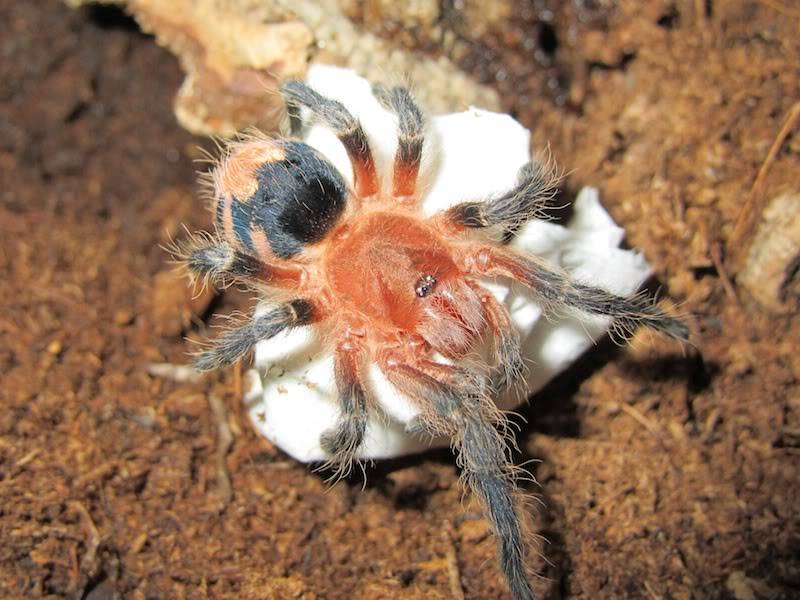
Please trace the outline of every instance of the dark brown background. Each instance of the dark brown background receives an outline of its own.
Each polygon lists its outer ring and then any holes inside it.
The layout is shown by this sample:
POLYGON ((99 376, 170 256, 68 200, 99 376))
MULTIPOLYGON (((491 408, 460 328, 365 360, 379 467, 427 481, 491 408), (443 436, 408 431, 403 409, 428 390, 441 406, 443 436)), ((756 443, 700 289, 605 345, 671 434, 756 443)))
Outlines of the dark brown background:
MULTIPOLYGON (((178 129, 170 101, 182 78, 176 61, 115 8, 70 10, 57 1, 0 1, 0 411, 0 597, 73 597, 450 598, 458 595, 458 577, 467 598, 505 597, 486 523, 462 492, 451 456, 445 451, 367 469, 366 490, 359 476, 328 489, 321 476, 295 463, 254 434, 241 412, 232 372, 216 374, 193 384, 149 376, 148 362, 184 363, 191 346, 182 335, 203 336, 184 282, 176 279, 159 244, 210 222, 193 189, 197 140, 178 129), (221 444, 220 428, 233 434, 230 449, 221 444)), ((471 51, 454 57, 462 68, 498 88, 510 109, 568 171, 567 195, 585 184, 598 185, 609 210, 654 265, 661 288, 696 317, 699 352, 682 351, 671 342, 638 335, 631 349, 604 343, 532 401, 518 442, 540 484, 527 487, 543 501, 530 507, 544 539, 541 589, 552 598, 791 598, 800 595, 800 524, 797 507, 800 443, 800 316, 770 316, 743 289, 725 291, 723 262, 734 223, 790 109, 800 99, 800 7, 788 0, 624 3, 584 2, 515 2, 514 27, 470 41, 471 51)), ((780 145, 761 191, 766 197, 799 189, 800 147, 796 128, 780 145)), ((359 25, 414 48, 415 35, 364 17, 359 25)), ((225 313, 249 300, 234 292, 212 303, 206 312, 225 313)), ((433 44, 420 44, 424 53, 443 52, 433 44)))

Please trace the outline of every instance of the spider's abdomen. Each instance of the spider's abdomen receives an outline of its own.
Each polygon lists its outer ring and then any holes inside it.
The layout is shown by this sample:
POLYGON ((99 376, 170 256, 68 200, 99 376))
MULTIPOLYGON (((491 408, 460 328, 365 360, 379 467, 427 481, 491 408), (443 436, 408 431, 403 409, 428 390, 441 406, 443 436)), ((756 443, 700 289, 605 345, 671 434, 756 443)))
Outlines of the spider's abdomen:
POLYGON ((302 142, 278 142, 264 138, 232 145, 230 153, 215 170, 213 177, 217 204, 215 210, 217 227, 231 241, 264 259, 274 256, 281 258, 290 258, 302 252, 305 246, 319 242, 338 221, 345 207, 347 196, 347 186, 338 171, 314 149, 302 142))

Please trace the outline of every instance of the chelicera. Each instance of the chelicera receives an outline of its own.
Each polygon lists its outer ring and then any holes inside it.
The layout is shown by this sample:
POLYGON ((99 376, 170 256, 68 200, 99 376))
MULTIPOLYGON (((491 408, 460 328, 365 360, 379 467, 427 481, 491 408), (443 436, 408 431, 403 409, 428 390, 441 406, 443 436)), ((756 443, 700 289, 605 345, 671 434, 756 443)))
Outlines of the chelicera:
POLYGON ((425 137, 424 118, 408 89, 375 87, 376 98, 398 118, 397 149, 389 178, 377 172, 367 136, 359 121, 339 102, 324 97, 300 81, 286 83, 283 93, 290 106, 307 108, 315 118, 332 129, 347 151, 353 171, 352 188, 326 158, 302 141, 254 134, 229 144, 210 175, 217 234, 198 237, 178 252, 193 275, 217 281, 241 281, 261 291, 272 308, 225 332, 195 358, 196 368, 206 371, 229 365, 245 356, 259 342, 294 327, 318 327, 333 352, 339 408, 338 423, 322 435, 321 444, 340 473, 349 470, 364 439, 369 413, 378 409, 372 395, 368 365, 376 364, 382 377, 420 410, 409 430, 451 437, 465 478, 482 503, 497 538, 500 564, 515 599, 533 598, 525 557, 525 535, 513 467, 507 459, 506 420, 492 399, 517 382, 524 368, 518 335, 506 310, 480 282, 483 277, 503 277, 519 282, 533 293, 547 313, 570 310, 610 317, 625 329, 643 325, 683 340, 689 336, 685 325, 642 296, 620 297, 599 288, 572 280, 567 274, 532 255, 513 250, 504 241, 541 210, 557 183, 549 170, 536 161, 521 169, 516 187, 497 197, 461 203, 426 218, 420 210, 421 195, 418 179, 425 137), (486 365, 465 359, 488 338, 491 349, 486 365), (475 230, 492 230, 498 235, 475 237, 475 230))

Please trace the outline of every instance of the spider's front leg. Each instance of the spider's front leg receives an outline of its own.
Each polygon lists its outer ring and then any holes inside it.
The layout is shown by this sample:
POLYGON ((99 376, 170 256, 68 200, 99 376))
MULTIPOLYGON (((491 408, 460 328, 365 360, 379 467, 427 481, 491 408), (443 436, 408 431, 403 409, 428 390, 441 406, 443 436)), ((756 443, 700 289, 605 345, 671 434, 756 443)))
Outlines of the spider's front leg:
POLYGON ((423 361, 413 365, 397 362, 385 356, 379 362, 388 380, 422 409, 420 415, 411 427, 415 431, 449 436, 459 451, 459 464, 470 487, 483 504, 497 540, 499 561, 515 600, 530 600, 534 597, 525 562, 526 541, 523 524, 519 511, 512 467, 508 461, 506 442, 501 433, 505 428, 505 418, 488 397, 480 375, 459 367, 423 361))
POLYGON ((375 164, 367 136, 359 120, 353 116, 341 102, 324 97, 302 81, 288 81, 281 90, 288 104, 307 107, 316 117, 332 129, 344 146, 352 164, 356 195, 360 198, 370 197, 378 193, 378 182, 375 164))
POLYGON ((374 85, 373 90, 376 97, 383 106, 397 115, 398 119, 398 146, 394 160, 392 196, 396 198, 414 197, 416 191, 417 181, 421 160, 424 141, 424 118, 412 95, 408 89, 404 87, 387 88, 380 85, 374 85))
POLYGON ((565 308, 591 314, 609 317, 625 330, 630 331, 639 326, 645 326, 683 341, 689 341, 689 328, 684 321, 669 315, 655 305, 652 299, 639 295, 624 297, 616 295, 601 288, 574 281, 565 273, 549 266, 543 261, 532 256, 515 252, 510 249, 476 245, 465 251, 459 258, 462 268, 469 273, 481 276, 503 276, 519 281, 533 292, 545 311, 553 313, 565 308))
POLYGON ((365 356, 365 350, 355 336, 348 336, 336 346, 334 357, 334 372, 339 401, 339 416, 336 425, 323 433, 320 439, 321 448, 332 457, 328 464, 334 468, 337 477, 348 475, 357 452, 364 440, 368 417, 367 396, 362 381, 362 375, 365 356))

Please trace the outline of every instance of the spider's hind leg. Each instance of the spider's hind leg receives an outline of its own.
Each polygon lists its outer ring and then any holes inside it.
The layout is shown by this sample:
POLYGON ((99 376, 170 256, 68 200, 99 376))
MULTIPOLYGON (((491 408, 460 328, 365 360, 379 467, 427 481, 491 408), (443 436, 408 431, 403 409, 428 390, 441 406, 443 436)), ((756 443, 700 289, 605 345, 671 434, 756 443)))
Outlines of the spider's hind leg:
POLYGON ((227 243, 202 234, 192 236, 188 243, 176 244, 170 249, 176 261, 184 267, 193 281, 211 282, 225 285, 236 279, 249 280, 255 278, 264 271, 265 267, 258 259, 236 249, 227 243))
POLYGON ((375 195, 378 191, 378 182, 375 164, 367 136, 359 120, 351 114, 341 102, 327 98, 316 91, 302 81, 294 80, 283 84, 282 93, 289 104, 308 108, 317 118, 331 128, 344 146, 352 164, 356 194, 360 199, 375 195))
POLYGON ((376 97, 383 106, 397 115, 398 119, 398 146, 394 161, 392 196, 398 198, 415 196, 416 188, 424 141, 424 119, 422 113, 409 90, 404 87, 387 88, 380 85, 374 85, 373 90, 376 97))
POLYGON ((288 265, 271 265, 248 253, 241 251, 228 243, 208 235, 192 235, 188 242, 173 244, 169 249, 175 260, 187 270, 192 279, 224 285, 237 281, 255 285, 268 285, 276 287, 292 287, 297 285, 303 276, 301 268, 288 265))
POLYGON ((357 452, 363 443, 366 431, 368 415, 367 396, 361 380, 364 352, 355 343, 348 340, 338 345, 335 352, 334 361, 335 380, 339 398, 340 413, 336 425, 323 433, 319 441, 322 449, 332 457, 327 464, 335 469, 335 477, 345 476, 349 474, 357 452))
POLYGON ((482 503, 497 540, 499 562, 515 600, 532 600, 534 596, 525 562, 525 529, 520 510, 513 469, 507 457, 507 443, 503 436, 506 424, 505 418, 486 394, 485 386, 480 385, 480 376, 456 367, 438 364, 436 370, 441 373, 450 371, 449 381, 429 375, 427 365, 392 364, 383 360, 382 369, 388 380, 423 409, 413 425, 413 430, 449 436, 459 451, 459 461, 465 480, 482 503))

